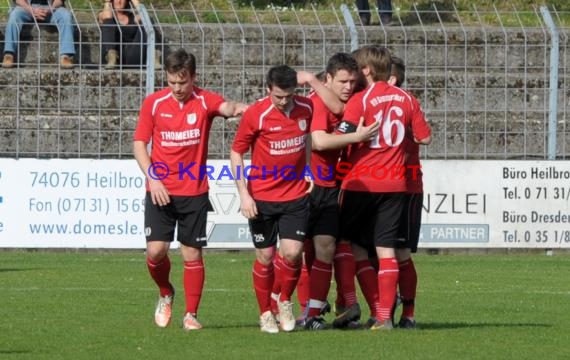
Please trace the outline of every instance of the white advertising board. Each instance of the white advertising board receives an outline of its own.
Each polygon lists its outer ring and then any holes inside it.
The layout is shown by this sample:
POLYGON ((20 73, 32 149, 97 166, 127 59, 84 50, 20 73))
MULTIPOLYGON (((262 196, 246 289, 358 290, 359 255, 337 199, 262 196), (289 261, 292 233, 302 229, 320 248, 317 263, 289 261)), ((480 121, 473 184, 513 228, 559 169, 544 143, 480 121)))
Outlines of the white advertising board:
MULTIPOLYGON (((425 193, 420 247, 471 248, 475 247, 514 248, 570 248, 570 161, 479 161, 433 160, 423 162, 425 193)), ((0 248, 144 248, 144 177, 134 160, 74 160, 0 159, 0 248)), ((233 180, 228 176, 229 161, 213 160, 208 163, 213 170, 210 174, 210 199, 213 209, 208 215, 208 243, 210 248, 252 248, 251 239, 246 220, 239 214, 239 200, 233 180)))

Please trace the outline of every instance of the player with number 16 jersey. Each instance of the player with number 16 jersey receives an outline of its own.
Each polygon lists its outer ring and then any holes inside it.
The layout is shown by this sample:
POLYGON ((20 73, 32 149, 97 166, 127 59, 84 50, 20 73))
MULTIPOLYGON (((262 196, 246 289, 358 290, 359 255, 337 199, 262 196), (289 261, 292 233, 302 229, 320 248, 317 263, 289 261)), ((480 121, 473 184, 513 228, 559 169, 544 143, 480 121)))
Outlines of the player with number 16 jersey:
POLYGON ((378 192, 406 192, 405 165, 405 148, 402 144, 405 138, 405 133, 411 129, 414 139, 423 139, 431 135, 429 124, 409 115, 416 113, 414 107, 418 106, 406 92, 383 81, 372 83, 364 90, 354 95, 347 104, 343 119, 338 129, 339 133, 344 133, 345 129, 356 128, 362 113, 365 120, 364 125, 369 125, 375 122, 380 123, 380 128, 377 136, 369 143, 362 143, 353 146, 346 161, 351 164, 352 173, 346 176, 342 184, 342 189, 357 191, 378 192))

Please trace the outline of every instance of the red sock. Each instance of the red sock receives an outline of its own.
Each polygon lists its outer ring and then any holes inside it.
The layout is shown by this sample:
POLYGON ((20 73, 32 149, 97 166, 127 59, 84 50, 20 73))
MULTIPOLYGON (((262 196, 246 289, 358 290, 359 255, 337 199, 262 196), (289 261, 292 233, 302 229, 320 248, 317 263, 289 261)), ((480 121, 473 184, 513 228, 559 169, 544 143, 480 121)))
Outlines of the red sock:
POLYGON ((148 270, 152 278, 159 288, 160 296, 163 297, 168 295, 172 295, 172 287, 169 281, 169 277, 171 266, 171 264, 167 254, 163 259, 157 262, 153 262, 150 258, 147 257, 146 262, 148 270))
POLYGON ((356 275, 362 292, 366 300, 370 310, 371 317, 377 318, 380 307, 378 289, 378 279, 376 271, 369 260, 367 259, 356 262, 356 275))
POLYGON ((309 299, 310 291, 310 287, 309 272, 306 264, 303 264, 297 285, 297 298, 299 302, 300 308, 301 313, 303 313, 307 305, 309 299))
POLYGON ((306 239, 304 242, 303 246, 304 256, 304 264, 305 264, 308 271, 310 273, 312 266, 316 256, 315 251, 314 243, 312 239, 306 239))
POLYGON ((253 283, 258 304, 260 313, 261 314, 271 309, 271 288, 274 282, 274 268, 273 264, 265 265, 256 260, 253 267, 253 283))
POLYGON ((311 317, 320 315, 321 308, 326 300, 329 291, 331 278, 332 278, 332 264, 328 264, 316 259, 315 260, 311 270, 309 282, 310 294, 308 317, 311 317))
POLYGON ((186 306, 186 313, 190 312, 192 314, 196 315, 201 298, 205 279, 205 272, 203 259, 192 261, 184 261, 184 266, 183 279, 185 292, 186 306))
POLYGON ((272 286, 271 297, 270 301, 271 305, 271 310, 274 314, 278 314, 278 308, 277 303, 279 295, 281 291, 281 285, 280 280, 282 264, 282 258, 278 251, 276 252, 273 263, 274 267, 274 278, 272 286))
POLYGON ((391 318, 391 309, 393 305, 396 294, 398 282, 398 266, 396 258, 381 258, 379 261, 378 284, 380 304, 379 314, 377 318, 381 321, 387 320, 391 318))
POLYGON ((284 257, 282 258, 281 281, 281 292, 279 297, 279 301, 291 301, 291 296, 295 289, 297 285, 301 271, 302 264, 301 261, 294 263, 289 261, 284 257))
POLYGON ((417 281, 417 273, 415 268, 414 263, 411 258, 399 263, 399 283, 400 295, 402 299, 403 309, 402 313, 402 317, 414 318, 414 303, 416 295, 417 281))
POLYGON ((355 262, 350 244, 346 243, 339 243, 335 250, 334 261, 334 273, 337 286, 337 292, 340 292, 344 304, 340 304, 337 297, 336 305, 343 305, 347 307, 357 302, 356 293, 356 289, 354 279, 356 269, 355 268, 355 262))

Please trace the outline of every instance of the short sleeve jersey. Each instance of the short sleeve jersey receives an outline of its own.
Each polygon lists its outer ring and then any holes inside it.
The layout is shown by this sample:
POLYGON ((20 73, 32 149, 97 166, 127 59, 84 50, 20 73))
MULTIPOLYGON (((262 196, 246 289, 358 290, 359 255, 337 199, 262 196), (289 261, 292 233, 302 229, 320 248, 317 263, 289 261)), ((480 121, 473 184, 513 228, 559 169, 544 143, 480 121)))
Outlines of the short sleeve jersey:
MULTIPOLYGON (((311 152, 310 163, 311 173, 314 179, 314 184, 324 187, 337 187, 336 167, 341 153, 341 149, 318 151, 313 149, 311 152)), ((342 116, 337 116, 328 109, 322 100, 316 93, 312 93, 309 97, 313 102, 314 110, 311 125, 311 133, 318 130, 324 131, 327 133, 333 133, 342 119, 342 116)))
POLYGON ((288 116, 274 106, 270 97, 263 98, 248 108, 243 115, 238 128, 232 147, 236 153, 245 154, 251 147, 251 165, 239 170, 240 176, 247 175, 249 192, 255 200, 280 202, 296 200, 304 196, 308 186, 304 178, 308 173, 306 166, 306 141, 310 126, 313 109, 311 99, 295 95, 293 99, 294 105, 288 116))
POLYGON ((208 192, 208 179, 200 170, 206 163, 208 155, 208 140, 213 118, 218 115, 220 106, 226 100, 218 94, 194 87, 192 95, 185 103, 181 103, 174 98, 170 89, 164 89, 150 95, 143 101, 134 135, 134 140, 147 143, 152 140, 151 160, 154 165, 161 167, 160 171, 161 175, 168 171, 168 175, 161 180, 171 195, 186 196, 196 196, 208 192))
MULTIPOLYGON (((375 121, 380 123, 379 133, 371 142, 356 144, 352 146, 346 162, 351 164, 352 173, 343 178, 341 189, 382 193, 391 192, 405 192, 407 188, 405 174, 405 141, 406 132, 411 130, 414 138, 423 139, 429 135, 429 127, 426 123, 422 124, 413 121, 415 103, 410 95, 404 91, 385 82, 375 82, 362 91, 356 94, 348 101, 343 118, 343 122, 347 122, 354 127, 358 125, 360 117, 364 115, 364 125, 368 126, 375 121)), ((337 131, 341 133, 346 132, 346 127, 341 123, 337 131)))

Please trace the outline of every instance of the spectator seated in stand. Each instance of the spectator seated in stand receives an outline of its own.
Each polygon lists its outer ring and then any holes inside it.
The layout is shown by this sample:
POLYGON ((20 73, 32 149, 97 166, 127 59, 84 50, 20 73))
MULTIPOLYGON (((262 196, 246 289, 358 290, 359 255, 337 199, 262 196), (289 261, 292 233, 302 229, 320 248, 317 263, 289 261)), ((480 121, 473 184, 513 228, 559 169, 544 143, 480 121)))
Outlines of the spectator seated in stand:
POLYGON ((15 0, 13 8, 10 11, 5 33, 4 52, 2 67, 9 68, 15 66, 18 49, 18 44, 22 27, 26 23, 47 23, 56 25, 59 31, 60 39, 59 43, 60 61, 61 68, 74 68, 73 57, 75 56, 74 37, 74 22, 73 17, 70 11, 64 7, 64 0, 15 0))
MULTIPOLYGON (((99 14, 97 18, 101 28, 102 40, 102 60, 105 64, 105 69, 113 69, 119 66, 128 67, 139 67, 146 64, 146 48, 147 36, 142 24, 140 16, 136 12, 140 3, 139 0, 105 0, 103 9, 99 14)), ((160 60, 161 56, 159 51, 155 49, 155 68, 160 70, 161 66, 160 60)))

